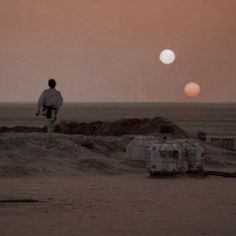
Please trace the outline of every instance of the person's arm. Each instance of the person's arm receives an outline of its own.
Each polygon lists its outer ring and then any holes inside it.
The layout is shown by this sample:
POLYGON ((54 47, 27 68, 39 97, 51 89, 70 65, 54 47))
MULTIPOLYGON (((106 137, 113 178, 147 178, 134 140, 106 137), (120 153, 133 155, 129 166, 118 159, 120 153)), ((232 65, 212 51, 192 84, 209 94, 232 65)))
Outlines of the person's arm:
POLYGON ((37 104, 37 110, 35 114, 37 117, 40 113, 40 110, 43 105, 44 95, 44 93, 42 93, 39 98, 37 104))
POLYGON ((60 92, 61 91, 58 91, 59 95, 59 107, 61 107, 63 103, 63 98, 60 92))

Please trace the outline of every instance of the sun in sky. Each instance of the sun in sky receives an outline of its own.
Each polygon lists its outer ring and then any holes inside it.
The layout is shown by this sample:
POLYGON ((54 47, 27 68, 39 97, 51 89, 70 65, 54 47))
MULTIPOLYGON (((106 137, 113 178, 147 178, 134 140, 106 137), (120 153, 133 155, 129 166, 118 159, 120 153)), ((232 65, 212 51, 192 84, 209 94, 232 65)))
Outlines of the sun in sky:
POLYGON ((200 92, 201 88, 200 90, 200 85, 198 83, 194 82, 191 82, 187 83, 184 87, 184 93, 189 97, 193 97, 191 98, 199 96, 200 92))
POLYGON ((165 50, 161 51, 160 56, 159 55, 160 61, 164 64, 172 64, 175 60, 175 54, 172 50, 168 49, 163 49, 165 50))

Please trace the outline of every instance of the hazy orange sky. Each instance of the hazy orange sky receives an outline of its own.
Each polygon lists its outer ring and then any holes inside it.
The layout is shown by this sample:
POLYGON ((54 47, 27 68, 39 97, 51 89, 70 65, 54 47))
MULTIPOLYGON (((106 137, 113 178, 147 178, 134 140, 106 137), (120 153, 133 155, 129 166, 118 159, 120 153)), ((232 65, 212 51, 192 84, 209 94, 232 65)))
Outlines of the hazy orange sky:
POLYGON ((37 100, 42 90, 46 88, 48 78, 55 78, 58 82, 58 88, 63 94, 65 101, 91 102, 110 101, 114 102, 127 101, 180 102, 188 101, 205 102, 236 102, 236 0, 0 0, 0 102, 12 101, 20 102, 37 100), (191 80, 201 84, 201 95, 196 98, 189 98, 184 95, 183 90, 184 85, 191 80), (164 65, 159 62, 159 52, 166 47, 176 51, 176 61, 170 65, 164 65))

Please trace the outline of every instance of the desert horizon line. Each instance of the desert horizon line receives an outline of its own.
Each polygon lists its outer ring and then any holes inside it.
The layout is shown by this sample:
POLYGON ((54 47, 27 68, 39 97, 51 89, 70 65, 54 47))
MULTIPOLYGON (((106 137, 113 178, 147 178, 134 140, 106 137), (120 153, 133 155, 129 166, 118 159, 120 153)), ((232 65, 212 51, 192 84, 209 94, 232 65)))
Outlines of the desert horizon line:
MULTIPOLYGON (((112 104, 116 105, 121 104, 131 104, 129 105, 136 104, 179 104, 185 105, 183 104, 190 105, 188 104, 203 105, 208 105, 206 104, 213 105, 221 104, 225 105, 229 104, 230 105, 235 104, 236 106, 236 101, 212 101, 208 102, 190 101, 177 101, 179 102, 173 101, 166 101, 168 102, 160 101, 68 101, 63 103, 65 104, 64 105, 84 104, 112 104)), ((30 105, 37 104, 37 101, 22 101, 18 102, 12 101, 7 101, 1 102, 0 100, 0 105, 12 105, 17 104, 21 105, 28 104, 30 105)))

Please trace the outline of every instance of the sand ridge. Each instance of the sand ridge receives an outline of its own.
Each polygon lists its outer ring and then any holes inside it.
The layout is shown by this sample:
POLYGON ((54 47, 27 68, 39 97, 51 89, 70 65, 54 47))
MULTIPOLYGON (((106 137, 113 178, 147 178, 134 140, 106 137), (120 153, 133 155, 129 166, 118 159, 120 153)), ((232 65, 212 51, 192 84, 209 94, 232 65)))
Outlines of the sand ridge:
MULTIPOLYGON (((146 169, 146 163, 128 161, 126 158, 126 146, 135 136, 94 136, 76 135, 54 134, 54 139, 49 149, 45 147, 46 134, 40 133, 32 133, 28 134, 22 133, 7 133, 0 136, 0 176, 48 175, 74 175, 81 171, 92 171, 110 174, 127 172, 132 172, 136 173, 141 171, 145 173, 146 169)), ((226 150, 204 143, 201 144, 205 147, 206 157, 206 168, 212 170, 227 170, 236 172, 236 152, 226 150)))

